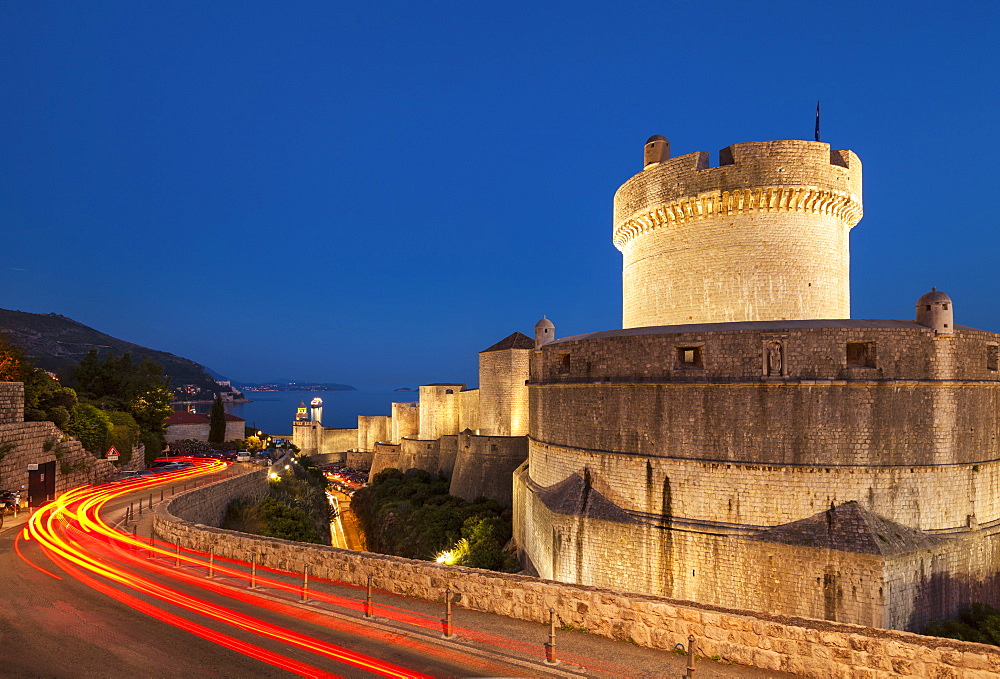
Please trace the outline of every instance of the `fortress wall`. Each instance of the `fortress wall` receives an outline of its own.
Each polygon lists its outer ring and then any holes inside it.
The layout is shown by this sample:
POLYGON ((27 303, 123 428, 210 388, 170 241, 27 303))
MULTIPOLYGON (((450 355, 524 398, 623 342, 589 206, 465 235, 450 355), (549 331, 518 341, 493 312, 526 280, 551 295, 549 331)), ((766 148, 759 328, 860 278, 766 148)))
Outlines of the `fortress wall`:
POLYGON ((480 399, 481 397, 479 389, 469 389, 459 393, 459 406, 460 410, 459 423, 459 431, 464 431, 467 429, 471 431, 475 431, 479 430, 481 425, 480 418, 480 399))
POLYGON ((449 435, 441 438, 438 443, 439 447, 438 470, 450 479, 454 474, 458 450, 459 435, 449 435))
POLYGON ((440 439, 431 440, 404 438, 401 442, 397 468, 404 472, 410 469, 421 469, 435 474, 441 469, 440 462, 440 439))
POLYGON ((373 452, 375 443, 380 442, 390 442, 391 436, 392 420, 391 416, 358 416, 358 423, 356 447, 358 451, 373 452))
POLYGON ((988 369, 987 347, 1000 344, 1000 334, 961 328, 952 336, 935 336, 933 330, 908 322, 884 321, 889 327, 871 327, 879 321, 843 321, 857 327, 808 327, 808 323, 768 324, 756 328, 743 326, 707 325, 686 330, 683 326, 636 334, 621 331, 554 342, 535 352, 532 381, 550 383, 610 381, 669 381, 673 382, 738 381, 760 381, 763 377, 790 380, 859 380, 870 379, 925 380, 949 379, 998 382, 1000 371, 988 369), (848 367, 847 344, 859 342, 874 343, 874 368, 848 367), (781 374, 771 377, 766 372, 769 345, 781 343, 781 374), (700 364, 696 367, 681 363, 678 348, 699 347, 700 364))
POLYGON ((471 502, 481 496, 496 500, 506 506, 510 506, 512 501, 512 473, 527 460, 528 452, 527 437, 481 436, 462 434, 458 436, 457 457, 449 493, 471 502))
POLYGON ((832 619, 877 627, 883 626, 882 598, 877 588, 881 585, 882 559, 875 555, 857 554, 779 544, 755 542, 735 536, 705 534, 686 530, 666 530, 646 523, 613 521, 555 513, 546 507, 523 479, 515 479, 515 492, 520 507, 530 506, 531 523, 520 524, 515 534, 519 542, 541 550, 530 553, 532 564, 542 578, 600 587, 612 587, 702 603, 823 619, 832 619), (823 578, 833 577, 848 593, 828 605, 823 578))
POLYGON ((459 433, 459 394, 465 386, 461 384, 443 384, 439 385, 424 385, 419 387, 420 409, 419 421, 420 419, 419 438, 426 440, 437 439, 444 435, 455 434, 459 433))
POLYGON ((529 376, 529 360, 532 350, 528 349, 506 349, 502 350, 481 352, 479 358, 480 400, 479 407, 480 433, 493 436, 522 436, 528 433, 528 390, 525 383, 529 376))
POLYGON ((849 230, 861 218, 861 163, 851 151, 831 151, 829 144, 789 140, 736 144, 720 152, 720 167, 708 168, 708 153, 694 153, 649 165, 615 192, 614 241, 623 254, 623 324, 625 328, 692 322, 718 322, 796 318, 849 318, 849 230))
POLYGON ((322 441, 319 452, 326 454, 335 453, 343 453, 356 447, 358 439, 358 428, 324 428, 320 427, 317 434, 322 437, 322 441))
POLYGON ((347 451, 345 462, 348 467, 359 470, 370 470, 374 461, 375 451, 347 451))
POLYGON ((22 422, 24 419, 24 394, 23 383, 19 382, 0 382, 0 425, 4 425, 22 422))
POLYGON ((890 520, 922 530, 965 530, 971 514, 977 523, 985 524, 1000 520, 1000 460, 976 465, 885 467, 806 466, 705 461, 625 455, 532 442, 529 446, 529 471, 532 481, 546 488, 588 468, 594 488, 617 505, 629 511, 659 516, 668 491, 673 516, 707 522, 755 527, 770 527, 801 519, 852 500, 890 520))
POLYGON ((736 535, 705 533, 686 525, 679 529, 665 529, 649 523, 560 514, 548 509, 524 471, 515 473, 515 539, 541 577, 587 585, 620 588, 710 604, 899 629, 921 630, 931 618, 953 617, 961 606, 977 601, 991 603, 1000 600, 1000 587, 992 565, 1000 555, 1000 532, 997 527, 970 532, 927 549, 921 548, 908 553, 887 555, 860 553, 762 541, 736 535), (629 558, 622 558, 623 545, 628 545, 629 558))
POLYGON ((697 637, 699 654, 770 671, 785 671, 802 677, 844 679, 876 673, 930 677, 945 671, 971 679, 986 679, 1000 674, 1000 649, 991 646, 806 618, 763 614, 601 588, 562 583, 519 575, 505 574, 249 535, 203 525, 210 517, 206 514, 184 519, 192 511, 179 509, 181 502, 189 502, 189 508, 210 494, 228 499, 260 487, 260 481, 243 476, 198 488, 157 506, 154 516, 154 531, 162 539, 226 558, 248 559, 252 553, 262 566, 302 571, 304 566, 315 576, 362 585, 373 575, 377 601, 379 591, 437 600, 446 585, 456 593, 457 606, 547 624, 549 607, 554 608, 560 624, 587 629, 592 633, 669 651, 678 643, 686 645, 689 634, 697 637))
POLYGON ((531 417, 532 437, 540 442, 653 457, 679 457, 723 461, 810 465, 900 465, 973 464, 1000 458, 1000 383, 869 381, 833 381, 829 382, 659 383, 611 383, 576 385, 532 385, 531 417))
POLYGON ((377 443, 370 468, 369 481, 376 474, 385 469, 390 468, 399 468, 400 464, 400 444, 377 443))
POLYGON ((318 432, 321 431, 321 424, 307 420, 295 420, 292 424, 292 430, 291 443, 296 446, 305 454, 311 454, 320 452, 320 438, 318 432))
POLYGON ((415 437, 419 435, 419 426, 420 406, 419 402, 403 402, 399 403, 392 403, 391 428, 390 442, 398 445, 403 437, 415 437))

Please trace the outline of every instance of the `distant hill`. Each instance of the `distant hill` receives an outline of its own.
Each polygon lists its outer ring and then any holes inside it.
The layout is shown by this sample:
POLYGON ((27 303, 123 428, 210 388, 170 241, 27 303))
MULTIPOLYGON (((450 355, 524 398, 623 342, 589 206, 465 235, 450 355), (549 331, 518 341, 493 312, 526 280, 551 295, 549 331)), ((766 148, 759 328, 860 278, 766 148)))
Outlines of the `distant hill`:
POLYGON ((102 357, 110 350, 117 356, 130 351, 135 361, 147 357, 164 367, 164 373, 170 377, 172 387, 191 383, 211 392, 219 392, 220 388, 202 366, 193 361, 169 353, 148 348, 107 335, 71 319, 57 314, 39 314, 0 309, 0 333, 6 334, 12 342, 22 347, 27 355, 41 368, 64 376, 68 369, 79 362, 91 349, 96 349, 102 357))
POLYGON ((334 383, 321 383, 298 381, 277 381, 265 383, 253 383, 239 382, 233 381, 233 386, 245 391, 357 391, 356 387, 349 385, 334 383))

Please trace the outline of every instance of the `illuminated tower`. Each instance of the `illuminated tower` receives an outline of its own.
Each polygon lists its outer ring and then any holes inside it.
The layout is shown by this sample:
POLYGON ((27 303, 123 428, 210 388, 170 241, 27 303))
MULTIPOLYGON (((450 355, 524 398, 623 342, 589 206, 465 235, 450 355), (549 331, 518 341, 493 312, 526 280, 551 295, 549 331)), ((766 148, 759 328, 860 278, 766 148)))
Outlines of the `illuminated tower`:
POLYGON ((303 401, 300 401, 295 417, 296 421, 304 421, 308 420, 308 414, 307 409, 303 401))
POLYGON ((311 400, 311 419, 315 422, 321 424, 322 420, 323 403, 322 398, 316 397, 311 400))
POLYGON ((646 142, 643 170, 620 186, 614 198, 613 244, 623 253, 623 328, 699 323, 850 318, 848 232, 862 217, 861 162, 851 150, 832 150, 827 143, 790 140, 738 143, 719 151, 719 164, 711 168, 707 152, 695 152, 670 159, 670 144, 659 135, 646 142))

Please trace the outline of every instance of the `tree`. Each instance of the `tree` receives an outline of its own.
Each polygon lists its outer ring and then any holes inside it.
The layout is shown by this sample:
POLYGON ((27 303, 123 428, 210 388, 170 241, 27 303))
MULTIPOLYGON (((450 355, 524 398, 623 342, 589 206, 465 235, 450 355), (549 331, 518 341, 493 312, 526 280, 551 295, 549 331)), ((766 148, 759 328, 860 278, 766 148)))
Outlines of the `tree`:
POLYGON ((5 335, 0 334, 0 381, 9 382, 22 382, 33 372, 34 368, 24 354, 22 349, 8 340, 5 335))
POLYGON ((217 394, 212 409, 210 417, 209 443, 215 443, 222 444, 225 440, 226 429, 225 412, 224 407, 220 395, 217 394))
POLYGON ((158 455, 164 444, 164 421, 171 411, 170 404, 172 393, 168 388, 169 379, 162 375, 162 367, 147 358, 137 363, 133 361, 130 352, 117 357, 110 353, 102 360, 96 350, 91 350, 74 370, 71 378, 81 400, 106 410, 115 410, 130 413, 141 430, 140 439, 146 447, 146 457, 158 455))
POLYGON ((92 405, 85 403, 79 403, 69 425, 68 431, 80 441, 84 448, 96 456, 102 456, 110 444, 112 433, 112 422, 104 412, 92 405))

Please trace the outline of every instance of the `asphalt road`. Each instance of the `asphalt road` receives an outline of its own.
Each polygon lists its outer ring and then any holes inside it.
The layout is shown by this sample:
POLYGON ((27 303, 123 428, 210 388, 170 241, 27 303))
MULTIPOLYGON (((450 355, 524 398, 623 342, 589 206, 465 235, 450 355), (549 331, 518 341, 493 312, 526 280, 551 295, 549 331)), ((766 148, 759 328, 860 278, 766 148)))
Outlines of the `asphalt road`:
MULTIPOLYGON (((176 567, 169 554, 150 560, 144 553, 94 545, 92 553, 125 572, 169 586, 177 595, 188 595, 209 606, 224 606, 234 617, 245 615, 287 633, 296 633, 434 677, 508 677, 575 676, 647 678, 683 675, 684 658, 581 633, 560 632, 560 651, 590 663, 591 671, 568 665, 548 667, 541 663, 539 651, 548 631, 544 626, 456 608, 456 628, 471 631, 451 640, 442 640, 437 620, 442 612, 439 603, 395 597, 378 591, 376 617, 367 621, 356 606, 332 603, 339 596, 359 604, 364 595, 355 588, 320 582, 310 583, 310 594, 328 593, 331 601, 300 603, 297 591, 283 591, 278 582, 296 583, 295 576, 261 575, 275 578, 273 585, 249 589, 246 573, 217 574, 209 580, 204 564, 176 567), (422 619, 429 629, 400 622, 398 616, 422 619)), ((8 524, 0 535, 0 676, 37 677, 261 677, 292 676, 283 670, 149 616, 77 580, 49 559, 35 541, 17 540, 24 559, 15 552, 15 537, 22 527, 8 524)), ((248 630, 210 619, 172 603, 165 603, 102 578, 94 579, 114 594, 129 593, 140 604, 201 625, 212 634, 224 634, 254 648, 314 667, 326 676, 371 677, 371 672, 248 630)), ((781 675, 699 661, 699 677, 781 675)), ((112 524, 123 516, 131 498, 134 505, 140 496, 148 501, 149 490, 109 502, 101 514, 112 524)), ((138 534, 148 535, 149 511, 139 518, 138 534)))

